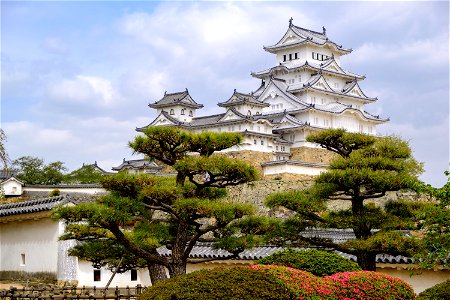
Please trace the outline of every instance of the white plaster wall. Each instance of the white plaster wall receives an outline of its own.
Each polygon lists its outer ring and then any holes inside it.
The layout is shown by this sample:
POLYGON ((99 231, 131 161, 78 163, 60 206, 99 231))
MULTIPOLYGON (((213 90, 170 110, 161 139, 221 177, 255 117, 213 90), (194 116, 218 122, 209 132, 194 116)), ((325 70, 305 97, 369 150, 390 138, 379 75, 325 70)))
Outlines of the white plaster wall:
MULTIPOLYGON (((94 281, 94 269, 91 263, 86 261, 79 260, 78 265, 78 286, 88 286, 105 287, 113 273, 109 270, 105 268, 101 269, 101 281, 94 281)), ((116 274, 109 287, 113 287, 117 286, 121 287, 130 286, 130 287, 135 286, 139 284, 146 286, 150 285, 150 278, 147 269, 138 269, 137 272, 137 281, 131 281, 131 275, 129 271, 121 274, 116 274)))
POLYGON ((263 171, 264 175, 272 175, 284 173, 301 174, 316 176, 325 171, 326 171, 326 168, 312 167, 290 164, 286 163, 286 164, 271 165, 265 166, 263 167, 263 171))
POLYGON ((24 192, 47 192, 49 193, 55 189, 59 189, 61 193, 61 194, 72 193, 81 193, 93 195, 106 193, 106 190, 102 188, 98 187, 99 188, 81 188, 67 187, 56 185, 57 186, 49 187, 40 187, 26 186, 23 188, 24 192))
POLYGON ((7 271, 44 272, 57 272, 58 244, 59 224, 49 219, 40 219, 38 220, 29 220, 17 221, 6 223, 0 223, 0 263, 0 270, 7 271), (25 264, 22 264, 21 258, 21 254, 25 254, 25 264))
MULTIPOLYGON (((406 282, 411 285, 417 295, 418 294, 426 289, 450 279, 450 270, 410 270, 401 268, 397 269, 391 267, 387 264, 377 264, 377 272, 381 272, 390 276, 396 277, 406 282)), ((405 267, 409 267, 408 265, 405 267)))
POLYGON ((14 180, 10 180, 6 182, 3 182, 1 185, 6 196, 18 196, 22 195, 23 191, 22 184, 14 180))

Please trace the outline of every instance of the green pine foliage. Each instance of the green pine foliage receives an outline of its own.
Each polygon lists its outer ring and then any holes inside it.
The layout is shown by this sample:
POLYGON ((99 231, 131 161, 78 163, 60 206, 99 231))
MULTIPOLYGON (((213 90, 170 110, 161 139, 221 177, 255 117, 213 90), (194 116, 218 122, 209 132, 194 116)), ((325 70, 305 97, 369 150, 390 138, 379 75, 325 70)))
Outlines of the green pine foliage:
POLYGON ((210 270, 201 270, 166 280, 146 289, 140 297, 140 300, 209 300, 213 299, 232 300, 244 299, 251 300, 265 299, 270 300, 295 299, 293 290, 284 285, 278 278, 253 269, 242 267, 236 267, 234 268, 218 268, 210 270))
POLYGON ((300 250, 288 249, 283 251, 277 252, 269 256, 262 258, 257 261, 258 264, 271 265, 278 265, 290 267, 309 272, 317 276, 323 276, 330 275, 341 272, 352 271, 358 271, 362 269, 354 262, 335 253, 313 249, 300 250))
POLYGON ((266 198, 266 204, 270 207, 282 206, 295 212, 293 217, 283 222, 281 226, 271 232, 273 240, 277 243, 287 242, 293 246, 314 245, 333 249, 356 256, 361 269, 375 270, 375 256, 381 253, 412 256, 419 248, 421 241, 410 236, 406 236, 395 230, 404 229, 413 229, 418 225, 410 215, 419 208, 402 203, 389 205, 385 208, 373 206, 370 200, 382 197, 389 191, 395 191, 417 187, 419 182, 417 177, 422 170, 422 165, 415 161, 408 143, 396 137, 376 137, 358 133, 349 133, 342 129, 329 129, 308 136, 307 140, 338 154, 331 162, 327 171, 320 174, 311 189, 273 194, 266 198), (329 228, 352 229, 357 239, 342 244, 338 244, 326 239, 308 238, 298 232, 312 228, 329 228), (327 201, 340 200, 350 202, 350 209, 327 211, 327 201))
POLYGON ((425 290, 418 295, 417 300, 450 300, 450 280, 446 280, 448 281, 443 282, 425 290))
POLYGON ((262 242, 260 229, 247 225, 261 223, 267 219, 254 217, 254 207, 248 204, 222 201, 226 192, 225 187, 251 181, 257 179, 257 173, 254 168, 239 161, 213 153, 236 145, 242 140, 241 135, 228 133, 208 133, 194 134, 172 127, 152 127, 145 130, 145 136, 138 136, 129 145, 136 151, 172 167, 178 172, 176 177, 119 174, 101 177, 101 185, 111 193, 98 199, 96 203, 81 204, 76 206, 59 208, 55 213, 56 217, 69 222, 62 239, 74 239, 80 242, 70 252, 97 265, 106 265, 110 268, 122 271, 136 267, 148 267, 152 283, 164 278, 165 272, 162 267, 167 268, 171 277, 184 274, 190 251, 200 238, 214 238, 214 246, 227 250, 236 255, 245 249, 256 245, 262 242), (173 252, 170 257, 161 255, 155 250, 160 247, 165 247, 173 252), (156 267, 159 271, 158 275, 153 271, 156 267), (208 173, 208 181, 204 178, 208 173))

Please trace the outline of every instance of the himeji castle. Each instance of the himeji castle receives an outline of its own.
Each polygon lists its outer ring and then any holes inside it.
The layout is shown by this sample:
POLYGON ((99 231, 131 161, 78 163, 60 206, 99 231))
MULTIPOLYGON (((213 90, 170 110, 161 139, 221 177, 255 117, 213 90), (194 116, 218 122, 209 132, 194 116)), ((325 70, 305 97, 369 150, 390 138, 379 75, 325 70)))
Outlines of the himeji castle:
POLYGON ((332 156, 330 152, 314 144, 306 142, 306 138, 310 133, 328 128, 344 128, 351 132, 360 132, 375 135, 377 125, 389 120, 367 112, 366 105, 375 102, 377 98, 365 95, 358 83, 366 77, 348 71, 342 68, 340 62, 341 56, 349 54, 353 51, 344 47, 329 39, 325 28, 320 32, 295 26, 291 18, 286 32, 276 44, 263 47, 265 51, 275 56, 276 65, 266 70, 250 73, 254 78, 258 79, 259 85, 254 91, 234 91, 229 99, 217 105, 225 110, 220 114, 204 116, 197 116, 203 105, 196 102, 190 95, 188 90, 172 93, 165 93, 163 98, 148 105, 157 111, 157 116, 149 125, 136 129, 141 132, 145 127, 162 125, 175 126, 194 132, 212 131, 219 132, 240 132, 244 137, 244 141, 241 145, 226 150, 227 154, 254 164, 266 175, 271 175, 284 173, 316 175, 323 171, 332 156))

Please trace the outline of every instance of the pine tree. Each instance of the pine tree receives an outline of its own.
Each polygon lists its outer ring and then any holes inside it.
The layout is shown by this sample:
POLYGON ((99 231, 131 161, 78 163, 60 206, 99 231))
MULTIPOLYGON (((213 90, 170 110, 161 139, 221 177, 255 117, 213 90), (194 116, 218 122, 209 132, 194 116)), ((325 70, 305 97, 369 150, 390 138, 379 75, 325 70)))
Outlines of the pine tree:
POLYGON ((320 174, 311 188, 304 190, 270 195, 265 201, 270 207, 283 206, 296 212, 295 216, 284 222, 278 231, 273 232, 277 240, 288 240, 294 244, 311 244, 334 249, 356 256, 361 269, 375 270, 376 255, 380 253, 411 255, 418 249, 419 245, 417 240, 404 234, 396 229, 414 228, 413 212, 422 208, 403 202, 390 203, 384 207, 376 207, 370 200, 383 197, 387 192, 416 187, 418 181, 417 176, 422 170, 421 164, 417 163, 412 156, 411 150, 406 142, 396 137, 376 137, 358 133, 349 133, 342 129, 330 129, 308 136, 307 141, 317 143, 322 147, 337 154, 331 162, 327 171, 320 174), (329 228, 352 229, 356 238, 341 244, 334 243, 329 240, 303 235, 299 232, 309 228, 329 228), (336 211, 328 211, 327 202, 332 200, 342 200, 348 203, 350 208, 336 211))
POLYGON ((129 145, 135 151, 165 164, 176 172, 176 177, 119 174, 114 176, 105 176, 102 180, 102 185, 111 192, 94 203, 80 204, 76 206, 59 208, 55 215, 68 223, 61 239, 75 239, 81 242, 71 250, 71 254, 93 262, 99 266, 104 265, 124 271, 133 268, 148 267, 153 284, 165 278, 162 267, 167 268, 171 277, 177 276, 185 273, 189 255, 194 245, 202 238, 210 238, 216 247, 228 250, 236 256, 239 252, 260 242, 261 238, 251 233, 257 229, 252 229, 254 209, 252 205, 222 201, 226 187, 251 181, 257 178, 257 171, 247 164, 213 153, 239 144, 242 139, 241 135, 230 133, 206 133, 195 134, 171 127, 151 127, 145 130, 145 136, 138 136, 129 145), (163 246, 171 250, 171 257, 166 257, 158 253, 156 249, 163 246), (247 224, 246 229, 240 229, 240 222, 247 224))

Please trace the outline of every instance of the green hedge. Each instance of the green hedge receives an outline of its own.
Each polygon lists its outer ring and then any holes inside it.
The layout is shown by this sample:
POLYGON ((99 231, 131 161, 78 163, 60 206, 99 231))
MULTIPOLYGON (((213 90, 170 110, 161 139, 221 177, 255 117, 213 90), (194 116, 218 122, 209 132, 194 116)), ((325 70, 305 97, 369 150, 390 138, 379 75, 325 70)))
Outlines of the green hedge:
POLYGON ((432 287, 427 289, 420 293, 416 299, 421 300, 450 300, 450 280, 446 280, 448 281, 443 282, 432 287))
POLYGON ((317 276, 322 276, 331 275, 340 272, 353 271, 357 271, 361 270, 357 263, 354 262, 335 253, 317 250, 313 249, 301 250, 288 249, 283 251, 275 253, 267 257, 261 259, 257 261, 258 264, 271 265, 281 265, 290 267, 301 270, 307 271, 317 276))
POLYGON ((232 299, 244 299, 253 300, 262 299, 273 300, 294 299, 295 293, 279 280, 273 276, 269 276, 263 272, 244 267, 227 268, 218 268, 210 270, 202 270, 165 280, 150 287, 143 292, 138 300, 204 300, 221 299, 225 300, 232 299))

